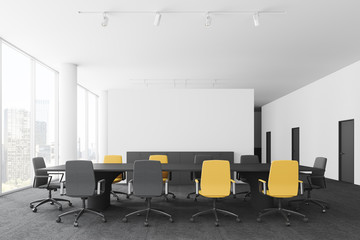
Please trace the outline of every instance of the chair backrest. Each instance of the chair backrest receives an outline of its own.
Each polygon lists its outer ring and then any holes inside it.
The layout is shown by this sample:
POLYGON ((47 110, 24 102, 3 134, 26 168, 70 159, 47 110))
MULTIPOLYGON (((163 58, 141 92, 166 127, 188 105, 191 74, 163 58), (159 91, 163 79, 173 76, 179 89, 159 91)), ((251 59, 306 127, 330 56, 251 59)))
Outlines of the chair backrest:
POLYGON ((162 169, 160 161, 137 160, 134 162, 133 185, 133 189, 134 195, 139 196, 145 197, 160 196, 162 192, 163 183, 161 169, 162 169))
POLYGON ((320 188, 325 188, 326 186, 325 179, 323 178, 319 178, 319 176, 322 177, 324 177, 325 171, 326 170, 327 158, 323 157, 316 157, 315 161, 313 166, 316 168, 322 169, 317 171, 312 171, 311 176, 315 178, 311 178, 311 184, 316 186, 320 188), (316 177, 316 178, 314 177, 315 175, 316 177))
POLYGON ((95 176, 93 167, 93 163, 91 161, 79 160, 74 160, 70 161, 67 161, 65 166, 66 172, 66 195, 74 197, 86 197, 94 195, 96 187, 95 176))
POLYGON ((270 169, 269 177, 268 182, 268 187, 272 195, 290 196, 294 196, 298 195, 299 182, 299 166, 297 161, 289 160, 279 160, 275 161, 272 161, 270 169))
MULTIPOLYGON (((213 156, 209 155, 200 155, 196 154, 194 157, 194 164, 197 164, 202 165, 205 160, 212 160, 213 158, 213 156)), ((201 171, 198 171, 194 172, 194 177, 197 179, 201 178, 201 171)))
MULTIPOLYGON (((49 176, 49 173, 48 175, 47 171, 42 170, 38 170, 41 168, 45 168, 46 166, 45 162, 43 157, 36 157, 32 159, 34 171, 34 176, 49 176)), ((39 186, 47 184, 47 183, 49 179, 45 178, 35 178, 34 181, 33 187, 39 187, 39 186)))
POLYGON ((205 192, 209 195, 221 195, 228 196, 230 193, 231 182, 230 169, 230 162, 226 160, 205 160, 202 165, 201 182, 201 190, 205 192))
POLYGON ((120 155, 105 155, 104 158, 104 163, 122 163, 122 156, 120 155))
POLYGON ((243 164, 256 164, 260 163, 259 160, 258 156, 256 155, 242 155, 240 158, 240 163, 243 164))
MULTIPOLYGON (((160 161, 161 164, 167 164, 168 162, 168 156, 166 155, 150 155, 149 158, 149 160, 158 161, 160 161)), ((162 171, 162 177, 165 178, 169 178, 169 172, 167 171, 162 171)))

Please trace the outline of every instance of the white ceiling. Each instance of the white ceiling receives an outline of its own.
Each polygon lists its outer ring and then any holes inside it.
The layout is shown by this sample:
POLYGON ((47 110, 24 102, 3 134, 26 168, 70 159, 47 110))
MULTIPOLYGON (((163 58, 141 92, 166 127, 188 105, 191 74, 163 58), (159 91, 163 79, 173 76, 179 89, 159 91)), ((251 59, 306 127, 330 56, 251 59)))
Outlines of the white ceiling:
POLYGON ((62 63, 78 63, 79 82, 93 91, 125 87, 145 87, 143 78, 149 87, 175 87, 186 87, 191 88, 195 87, 210 88, 255 88, 255 106, 261 106, 344 67, 360 59, 360 0, 241 0, 202 0, 198 1, 188 0, 55 0, 0 0, 0 36, 57 70, 62 63), (254 27, 251 14, 216 15, 212 16, 212 25, 207 29, 204 25, 206 17, 202 14, 163 14, 159 27, 154 27, 154 14, 109 14, 109 25, 105 28, 101 26, 102 15, 77 14, 81 11, 166 11, 263 11, 276 10, 285 11, 285 14, 260 15, 260 27, 254 27))

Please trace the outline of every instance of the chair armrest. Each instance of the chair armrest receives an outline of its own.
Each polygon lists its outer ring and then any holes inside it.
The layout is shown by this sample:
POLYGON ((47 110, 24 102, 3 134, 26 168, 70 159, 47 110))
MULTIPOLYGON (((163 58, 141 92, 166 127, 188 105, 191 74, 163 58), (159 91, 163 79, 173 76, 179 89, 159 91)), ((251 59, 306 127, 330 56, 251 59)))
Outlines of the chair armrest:
POLYGON ((230 181, 232 184, 232 192, 234 196, 236 193, 235 188, 235 184, 236 182, 232 179, 230 179, 230 181))
POLYGON ((129 179, 128 186, 128 195, 132 194, 131 193, 131 188, 133 181, 133 179, 131 179, 130 181, 129 179))
POLYGON ((258 179, 259 185, 259 191, 265 195, 267 195, 266 181, 262 180, 263 179, 258 179))
POLYGON ((61 183, 60 181, 60 194, 61 196, 66 195, 65 190, 64 192, 65 187, 64 186, 66 181, 62 181, 61 183))
POLYGON ((97 184, 97 195, 100 195, 105 189, 105 179, 102 179, 98 181, 97 184))
POLYGON ((300 187, 300 195, 303 195, 304 191, 303 182, 304 181, 298 180, 300 187))
POLYGON ((35 187, 35 185, 36 179, 41 178, 47 178, 48 179, 47 188, 48 188, 52 179, 52 176, 34 176, 33 187, 35 187))
POLYGON ((165 195, 169 194, 168 193, 168 184, 169 180, 167 178, 165 181, 165 195))
POLYGON ((64 178, 64 173, 59 173, 53 172, 55 173, 48 173, 51 175, 61 175, 61 177, 59 181, 60 182, 62 182, 63 176, 64 178))
POLYGON ((311 176, 307 176, 307 180, 311 188, 313 188, 312 179, 322 179, 323 181, 324 186, 326 189, 326 184, 325 177, 323 176, 313 176, 309 175, 311 176))
POLYGON ((199 180, 197 179, 195 179, 196 193, 197 196, 199 193, 199 180))

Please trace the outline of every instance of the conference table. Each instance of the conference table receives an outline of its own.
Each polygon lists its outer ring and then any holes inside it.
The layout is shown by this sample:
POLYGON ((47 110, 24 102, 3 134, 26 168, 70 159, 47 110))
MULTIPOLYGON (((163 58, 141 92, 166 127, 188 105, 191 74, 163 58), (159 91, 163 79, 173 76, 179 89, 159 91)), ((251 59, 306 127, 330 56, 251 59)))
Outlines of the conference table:
MULTIPOLYGON (((251 204, 254 209, 259 210, 273 206, 273 200, 272 198, 262 194, 259 191, 258 179, 260 178, 267 181, 270 169, 270 164, 247 164, 233 163, 229 165, 232 172, 238 172, 240 176, 246 178, 251 190, 251 204)), ((88 207, 93 209, 104 210, 110 206, 110 193, 113 180, 122 172, 129 172, 133 171, 133 163, 114 164, 106 163, 93 163, 96 181, 101 179, 105 179, 105 190, 103 194, 97 196, 89 197, 88 202, 88 207)), ((162 164, 162 170, 171 172, 180 171, 190 172, 195 171, 201 171, 202 165, 190 164, 168 163, 169 164, 162 164)), ((40 169, 50 172, 65 172, 65 165, 60 165, 56 166, 48 167, 40 169)), ((299 165, 299 171, 313 172, 311 171, 322 170, 312 167, 310 167, 299 165)))

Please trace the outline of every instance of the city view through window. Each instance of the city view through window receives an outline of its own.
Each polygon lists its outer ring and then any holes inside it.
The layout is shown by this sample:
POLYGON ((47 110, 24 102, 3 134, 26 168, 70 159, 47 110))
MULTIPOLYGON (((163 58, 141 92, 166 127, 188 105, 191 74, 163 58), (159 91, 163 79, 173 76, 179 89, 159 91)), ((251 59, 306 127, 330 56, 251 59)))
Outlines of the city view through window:
MULTIPOLYGON (((1 129, 0 194, 13 190, 32 185, 33 174, 32 158, 39 156, 44 158, 47 166, 58 165, 58 93, 58 72, 44 65, 33 58, 17 49, 0 38, 1 76, 0 80, 1 99, 0 103, 1 129)), ((79 159, 89 159, 93 161, 97 160, 97 96, 84 88, 77 87, 84 92, 78 91, 78 152, 79 159)))

